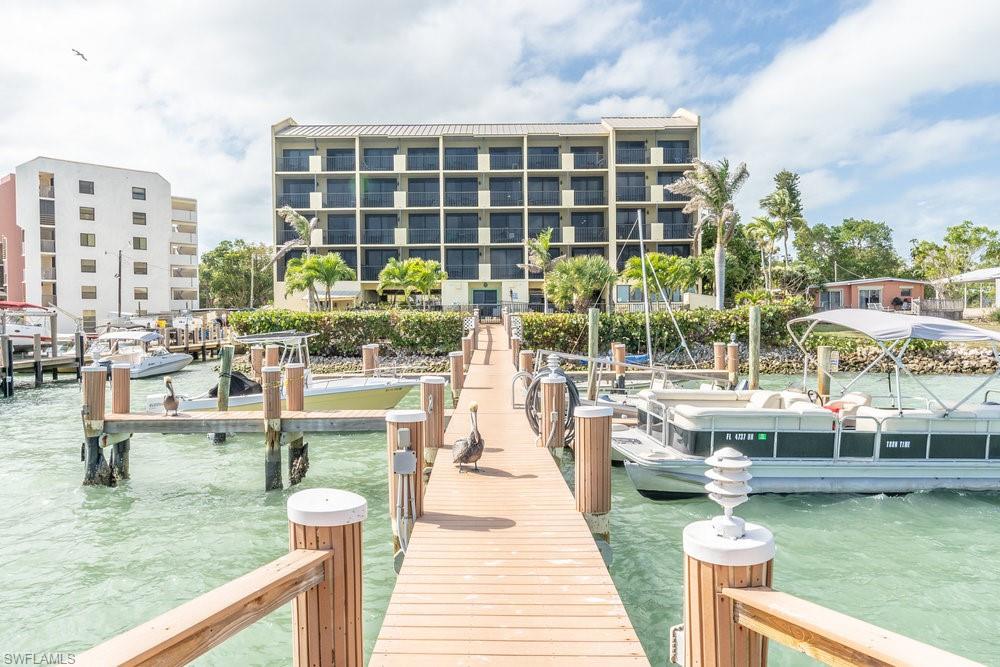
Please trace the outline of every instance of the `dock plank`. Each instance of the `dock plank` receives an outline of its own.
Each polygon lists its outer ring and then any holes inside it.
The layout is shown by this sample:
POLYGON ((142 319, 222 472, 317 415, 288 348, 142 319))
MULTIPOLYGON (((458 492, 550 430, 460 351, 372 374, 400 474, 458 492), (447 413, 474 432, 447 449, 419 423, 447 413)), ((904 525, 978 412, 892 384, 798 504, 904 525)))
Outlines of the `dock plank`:
POLYGON ((650 665, 589 529, 575 507, 572 493, 548 451, 538 446, 522 412, 510 409, 509 387, 514 373, 503 327, 485 326, 445 439, 448 445, 469 432, 469 404, 478 402, 479 428, 487 444, 478 473, 457 471, 446 448, 436 458, 424 501, 425 513, 414 529, 369 665, 580 665, 650 665))

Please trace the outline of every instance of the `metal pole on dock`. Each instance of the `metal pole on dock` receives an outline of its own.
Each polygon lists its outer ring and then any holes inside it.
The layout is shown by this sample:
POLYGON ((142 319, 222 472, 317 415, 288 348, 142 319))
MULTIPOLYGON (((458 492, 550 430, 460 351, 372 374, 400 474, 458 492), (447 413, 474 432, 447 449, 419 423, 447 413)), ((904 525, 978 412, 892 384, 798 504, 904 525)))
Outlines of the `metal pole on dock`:
POLYGON ((540 429, 538 445, 542 447, 548 447, 554 454, 560 452, 565 442, 566 400, 566 377, 561 375, 551 373, 541 378, 542 406, 542 413, 540 417, 540 429))
POLYGON ((463 366, 464 360, 464 353, 461 351, 454 351, 449 353, 450 373, 450 378, 453 406, 457 405, 459 396, 464 383, 464 370, 463 366))
POLYGON ((281 434, 280 420, 281 406, 280 386, 281 382, 281 369, 277 366, 265 366, 262 370, 263 413, 265 432, 265 490, 282 489, 281 454, 280 444, 281 434))
MULTIPOLYGON (((307 445, 304 441, 304 433, 287 433, 289 452, 289 462, 288 467, 290 485, 298 484, 304 477, 309 465, 307 445)), ((300 412, 304 410, 304 381, 305 365, 301 363, 290 363, 285 366, 286 378, 286 409, 290 412, 300 412)))
POLYGON ((761 311, 759 305, 752 305, 749 310, 748 364, 748 378, 749 390, 759 389, 760 359, 761 311))
POLYGON ((534 365, 534 352, 530 350, 520 350, 518 369, 520 372, 533 373, 534 365))
MULTIPOLYGON (((127 363, 114 363, 111 368, 112 388, 112 414, 130 414, 130 376, 131 366, 127 363)), ((130 475, 129 470, 130 438, 129 434, 115 434, 116 439, 123 435, 127 436, 112 445, 110 465, 116 479, 128 479, 130 475)))
POLYGON ((512 364, 517 368, 519 361, 519 356, 522 344, 522 339, 516 336, 511 339, 512 364))
POLYGON ((829 399, 831 391, 831 375, 832 355, 833 347, 825 345, 821 345, 816 348, 817 366, 817 391, 821 398, 825 401, 829 399))
POLYGON ((104 456, 100 442, 105 416, 105 389, 108 370, 103 366, 87 366, 82 369, 83 382, 82 387, 82 412, 85 440, 85 450, 83 458, 85 465, 84 485, 92 485, 109 486, 113 484, 111 470, 104 456))
MULTIPOLYGON (((221 412, 228 412, 231 384, 231 378, 232 366, 235 349, 233 345, 224 345, 220 352, 220 362, 219 375, 217 387, 217 410, 221 412)), ((225 432, 211 434, 214 443, 222 443, 226 441, 227 435, 225 432)))
POLYGON ((379 344, 375 343, 371 343, 362 346, 362 368, 364 376, 371 376, 375 374, 378 366, 379 344))
POLYGON ((435 375, 428 375, 420 377, 420 391, 421 407, 427 415, 424 444, 424 454, 427 464, 430 465, 434 463, 438 449, 444 446, 444 387, 445 381, 443 377, 435 375))
POLYGON ((464 370, 467 372, 471 365, 473 354, 473 340, 470 332, 465 336, 463 337, 462 342, 463 362, 464 370))
POLYGON ((362 667, 364 663, 362 602, 363 594, 362 524, 367 516, 367 502, 361 495, 341 490, 318 488, 296 492, 287 501, 287 513, 289 524, 290 550, 301 549, 333 550, 333 559, 326 564, 326 575, 321 583, 298 595, 292 604, 293 664, 323 667, 362 667))
POLYGON ((582 513, 592 533, 609 542, 611 501, 611 450, 612 408, 605 406, 578 406, 574 409, 575 427, 575 441, 573 449, 575 461, 575 494, 577 511, 582 513))
POLYGON ((400 550, 400 541, 399 528, 401 515, 408 515, 414 520, 423 516, 423 494, 424 484, 422 472, 425 464, 424 451, 424 432, 428 414, 422 410, 390 410, 385 415, 387 438, 389 501, 389 509, 393 535, 393 549, 394 553, 400 550), (402 448, 411 450, 415 459, 413 473, 402 473, 402 480, 397 479, 397 452, 402 448), (411 511, 407 513, 407 504, 403 499, 408 499, 411 511), (412 484, 406 478, 407 474, 411 475, 412 484))
POLYGON ((588 363, 588 375, 587 396, 588 400, 594 401, 597 397, 597 364, 593 359, 597 357, 599 352, 599 317, 600 311, 596 308, 590 308, 588 311, 588 355, 591 359, 588 363))
POLYGON ((261 370, 263 366, 264 348, 259 345, 253 345, 250 349, 250 358, 251 370, 254 381, 261 383, 261 370))

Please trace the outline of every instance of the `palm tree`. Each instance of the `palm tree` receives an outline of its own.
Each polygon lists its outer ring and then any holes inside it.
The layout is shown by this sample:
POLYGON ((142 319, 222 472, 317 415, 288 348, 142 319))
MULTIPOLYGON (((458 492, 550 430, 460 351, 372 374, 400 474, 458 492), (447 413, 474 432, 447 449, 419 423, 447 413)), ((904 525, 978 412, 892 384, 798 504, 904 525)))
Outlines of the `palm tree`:
POLYGON ((545 293, 559 308, 571 307, 577 312, 585 312, 593 301, 595 294, 599 294, 616 277, 616 273, 603 256, 588 255, 568 258, 555 264, 545 285, 545 293))
POLYGON ((772 271, 772 260, 777 240, 783 236, 783 227, 781 221, 765 216, 756 216, 752 222, 746 225, 746 233, 757 245, 760 253, 762 274, 765 282, 765 289, 770 292, 773 288, 772 271))
POLYGON ((442 268, 440 263, 435 260, 428 260, 421 258, 410 258, 407 262, 412 262, 414 267, 412 270, 415 275, 415 280, 414 285, 417 292, 424 295, 423 304, 424 309, 426 309, 428 299, 432 291, 436 288, 440 286, 441 282, 448 279, 448 274, 442 268))
MULTIPOLYGON (((645 253, 647 280, 652 285, 659 284, 667 293, 677 290, 684 291, 694 286, 700 276, 699 268, 695 259, 655 252, 645 253)), ((638 255, 628 259, 619 277, 635 286, 642 284, 642 260, 638 255)))
POLYGON ((387 263, 380 272, 378 276, 379 283, 376 291, 381 295, 386 290, 398 290, 402 291, 405 299, 409 299, 410 294, 418 290, 419 274, 420 267, 416 263, 416 258, 403 260, 393 257, 387 263))
POLYGON ((798 184, 800 175, 787 170, 782 170, 774 176, 775 190, 760 200, 760 206, 772 218, 781 224, 784 243, 784 263, 787 269, 790 257, 788 245, 791 232, 799 232, 808 225, 803 215, 803 208, 798 184))
POLYGON ((714 254, 716 309, 724 308, 725 292, 725 257, 726 247, 735 230, 739 217, 732 199, 749 177, 746 165, 742 162, 733 169, 725 158, 714 164, 694 159, 694 169, 685 171, 682 178, 665 186, 673 193, 690 198, 682 212, 697 214, 693 236, 700 237, 702 229, 707 225, 715 225, 715 243, 714 254))
POLYGON ((541 273, 543 282, 543 312, 548 312, 548 295, 544 288, 546 276, 563 257, 560 256, 553 258, 551 254, 551 239, 554 229, 550 227, 539 232, 536 237, 527 239, 525 243, 527 260, 524 264, 518 264, 519 268, 527 269, 529 273, 541 273))
POLYGON ((336 282, 356 279, 356 272, 348 266, 339 253, 328 253, 323 255, 310 255, 304 258, 295 258, 289 261, 285 277, 286 295, 293 292, 306 290, 315 291, 317 285, 323 287, 325 291, 325 299, 328 311, 332 309, 332 303, 331 292, 336 282))
MULTIPOLYGON (((312 231, 318 228, 319 222, 317 218, 307 219, 287 205, 278 210, 278 216, 294 229, 297 236, 286 241, 279 246, 271 257, 270 264, 273 264, 283 257, 293 248, 299 246, 304 246, 307 258, 311 253, 311 237, 312 231)), ((314 291, 311 287, 308 291, 309 306, 311 311, 314 296, 314 291)))

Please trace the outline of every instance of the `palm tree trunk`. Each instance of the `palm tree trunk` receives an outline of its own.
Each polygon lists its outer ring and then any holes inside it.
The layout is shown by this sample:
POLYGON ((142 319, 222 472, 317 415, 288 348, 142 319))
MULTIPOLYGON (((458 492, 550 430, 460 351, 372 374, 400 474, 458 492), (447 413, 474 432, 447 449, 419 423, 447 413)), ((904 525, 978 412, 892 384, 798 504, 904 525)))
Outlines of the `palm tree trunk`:
POLYGON ((788 267, 789 259, 789 251, 788 247, 789 231, 790 231, 786 226, 785 233, 783 238, 784 250, 784 263, 786 268, 788 267))
POLYGON ((725 293, 725 250, 722 238, 717 238, 716 245, 714 249, 715 282, 716 302, 716 309, 721 310, 724 308, 725 293))

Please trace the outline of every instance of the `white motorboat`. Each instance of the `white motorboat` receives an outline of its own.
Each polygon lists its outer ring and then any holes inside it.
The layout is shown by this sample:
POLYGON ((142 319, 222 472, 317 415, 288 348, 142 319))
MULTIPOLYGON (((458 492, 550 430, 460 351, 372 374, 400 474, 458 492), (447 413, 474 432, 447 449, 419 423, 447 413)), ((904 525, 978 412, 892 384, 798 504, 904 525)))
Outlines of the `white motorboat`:
POLYGON ((34 343, 34 336, 38 334, 43 345, 48 345, 51 341, 50 333, 46 324, 53 311, 38 305, 22 302, 0 301, 0 316, 3 320, 2 333, 8 336, 15 351, 32 350, 34 343))
POLYGON ((159 333, 152 331, 132 330, 134 331, 113 331, 100 335, 86 353, 97 363, 110 367, 113 363, 128 363, 130 367, 130 377, 136 379, 177 372, 183 369, 193 361, 192 355, 186 353, 172 352, 165 347, 157 344, 161 337, 159 333))
MULTIPOLYGON (((284 331, 271 334, 238 337, 237 341, 247 344, 281 345, 282 349, 279 365, 283 367, 288 363, 298 362, 306 364, 304 396, 304 410, 309 411, 322 411, 344 409, 390 409, 396 406, 412 388, 419 384, 418 380, 394 377, 372 376, 326 379, 315 378, 309 369, 307 340, 315 335, 291 331, 284 331)), ((235 371, 231 375, 230 386, 229 411, 249 411, 262 409, 263 399, 260 384, 235 371)), ((217 384, 195 396, 180 396, 179 412, 217 410, 217 384)), ((147 412, 162 412, 163 394, 147 396, 147 412)), ((282 402, 284 402, 284 383, 282 383, 282 402)))
POLYGON ((987 391, 978 404, 969 401, 1000 375, 1000 369, 960 400, 950 404, 941 399, 907 369, 901 358, 912 339, 990 343, 1000 365, 1000 333, 949 320, 905 314, 843 309, 817 313, 789 322, 789 331, 805 356, 806 370, 811 359, 803 344, 807 336, 818 330, 850 331, 871 338, 894 365, 896 378, 894 395, 880 399, 851 389, 877 362, 873 362, 844 387, 841 397, 824 403, 815 392, 713 391, 662 388, 647 395, 639 413, 642 427, 614 434, 612 446, 625 457, 627 472, 640 493, 654 497, 681 497, 704 494, 704 459, 723 447, 733 447, 753 459, 755 472, 753 491, 759 493, 845 492, 862 493, 901 493, 931 489, 1000 490, 1000 406, 987 391), (899 375, 906 374, 927 392, 928 398, 904 400, 900 388, 899 375), (805 334, 796 337, 794 327, 805 325, 805 334))

